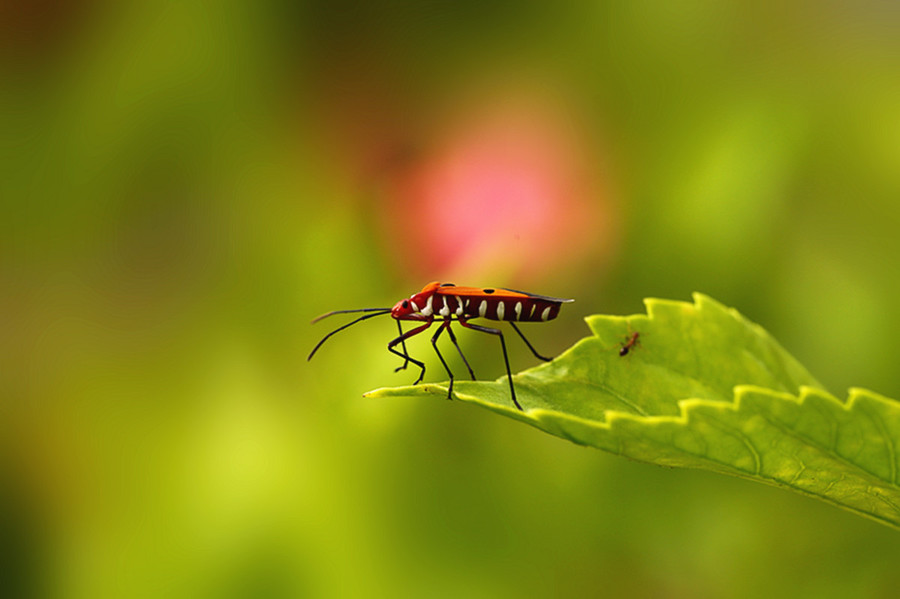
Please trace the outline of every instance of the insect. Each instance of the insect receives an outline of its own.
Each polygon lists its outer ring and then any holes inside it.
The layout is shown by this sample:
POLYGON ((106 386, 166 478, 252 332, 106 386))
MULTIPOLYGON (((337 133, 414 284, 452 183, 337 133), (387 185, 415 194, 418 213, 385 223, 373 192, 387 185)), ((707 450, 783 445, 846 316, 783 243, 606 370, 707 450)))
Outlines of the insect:
POLYGON ((391 308, 369 308, 332 311, 315 318, 312 323, 336 314, 361 313, 365 314, 327 334, 314 348, 308 357, 309 361, 325 341, 338 332, 366 319, 388 314, 397 321, 399 336, 388 343, 388 350, 405 360, 395 371, 406 369, 410 362, 421 370, 414 384, 421 382, 425 373, 424 363, 411 357, 406 350, 406 340, 425 331, 437 321, 440 323, 430 342, 449 377, 448 399, 452 394, 454 376, 437 346, 437 339, 446 331, 474 381, 476 376, 461 350, 451 326, 454 321, 466 328, 499 336, 509 382, 512 402, 522 412, 515 393, 504 336, 499 329, 471 323, 476 318, 509 322, 515 332, 520 336, 534 356, 546 362, 552 359, 539 354, 514 322, 542 322, 556 319, 562 304, 574 301, 500 288, 461 287, 451 283, 432 282, 408 298, 399 301, 391 308), (420 324, 404 332, 400 321, 410 321, 420 324))
POLYGON ((621 346, 619 353, 620 356, 626 356, 639 342, 640 332, 633 332, 630 336, 621 346))

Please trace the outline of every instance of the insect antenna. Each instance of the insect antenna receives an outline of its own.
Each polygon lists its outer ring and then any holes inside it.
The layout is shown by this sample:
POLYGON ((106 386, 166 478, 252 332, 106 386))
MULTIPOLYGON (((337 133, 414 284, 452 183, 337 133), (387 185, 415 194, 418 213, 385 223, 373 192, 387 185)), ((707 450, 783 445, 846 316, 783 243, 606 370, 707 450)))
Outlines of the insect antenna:
POLYGON ((329 312, 321 315, 315 318, 311 321, 311 325, 321 320, 336 314, 352 313, 369 312, 389 312, 392 310, 389 308, 365 308, 361 309, 338 310, 329 312))
POLYGON ((335 334, 361 321, 378 316, 390 313, 392 309, 386 308, 374 308, 370 309, 342 310, 327 313, 311 321, 316 322, 322 319, 335 314, 347 313, 370 312, 370 313, 357 318, 349 323, 343 325, 332 331, 320 340, 308 356, 307 360, 309 361, 326 340, 335 334))

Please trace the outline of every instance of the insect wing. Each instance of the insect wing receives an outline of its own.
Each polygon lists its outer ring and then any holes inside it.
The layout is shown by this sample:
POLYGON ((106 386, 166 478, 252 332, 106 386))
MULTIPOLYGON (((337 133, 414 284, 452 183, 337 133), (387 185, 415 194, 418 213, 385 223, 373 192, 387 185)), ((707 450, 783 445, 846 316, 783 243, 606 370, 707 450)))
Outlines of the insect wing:
POLYGON ((498 288, 463 287, 446 285, 438 288, 437 294, 462 297, 477 297, 488 298, 492 297, 499 298, 517 298, 522 299, 533 296, 525 293, 506 289, 498 288))

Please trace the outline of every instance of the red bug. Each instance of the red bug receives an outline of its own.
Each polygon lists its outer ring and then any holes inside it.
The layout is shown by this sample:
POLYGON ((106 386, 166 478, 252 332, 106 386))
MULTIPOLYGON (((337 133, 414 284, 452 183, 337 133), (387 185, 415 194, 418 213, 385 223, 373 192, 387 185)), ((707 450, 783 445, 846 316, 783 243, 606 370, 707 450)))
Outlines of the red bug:
POLYGON ((405 360, 394 372, 405 369, 410 362, 420 368, 420 373, 414 384, 421 382, 425 373, 424 363, 409 356, 404 342, 411 337, 423 332, 439 319, 440 325, 430 341, 449 377, 448 399, 452 394, 454 376, 436 344, 437 340, 445 330, 459 353, 472 379, 476 378, 472 369, 458 345, 451 323, 455 321, 466 328, 498 336, 500 340, 510 387, 512 401, 518 409, 523 410, 516 398, 504 337, 500 329, 471 324, 470 320, 477 318, 509 322, 515 332, 520 336, 534 356, 545 361, 552 360, 539 354, 514 322, 544 322, 556 318, 562 304, 574 301, 500 288, 459 287, 451 283, 432 282, 425 286, 422 291, 398 302, 391 308, 370 308, 332 311, 316 318, 313 323, 336 314, 365 312, 369 313, 332 331, 319 341, 308 357, 310 359, 327 339, 338 332, 363 320, 387 314, 396 320, 400 335, 388 343, 388 350, 405 360), (401 321, 410 321, 422 323, 408 331, 403 332, 401 321), (403 350, 396 349, 399 344, 403 350))

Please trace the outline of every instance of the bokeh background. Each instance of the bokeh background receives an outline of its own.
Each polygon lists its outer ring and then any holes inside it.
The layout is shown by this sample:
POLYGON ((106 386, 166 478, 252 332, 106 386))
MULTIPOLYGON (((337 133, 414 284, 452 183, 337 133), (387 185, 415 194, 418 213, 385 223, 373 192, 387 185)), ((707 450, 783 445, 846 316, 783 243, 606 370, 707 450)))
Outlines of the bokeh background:
MULTIPOLYGON (((581 447, 454 401, 365 400, 363 391, 413 381, 384 347, 396 330, 390 318, 370 320, 331 339, 309 364, 305 356, 331 323, 308 323, 330 309, 389 306, 431 280, 519 288, 576 299, 554 323, 527 329, 541 351, 556 354, 588 332, 581 319, 591 313, 639 313, 643 296, 684 299, 702 290, 765 326, 838 396, 854 385, 900 397, 900 234, 900 6, 887 0, 624 2, 266 2, 0 1, 0 526, 4 595, 48 597, 533 597, 576 596, 735 597, 890 597, 900 585, 900 536, 894 531, 811 499, 736 479, 644 465, 581 447)), ((496 341, 462 332, 461 343, 483 379, 503 374, 496 341)), ((443 379, 425 338, 410 347, 429 364, 429 380, 443 379)), ((514 370, 535 364, 527 351, 513 344, 514 370)))

